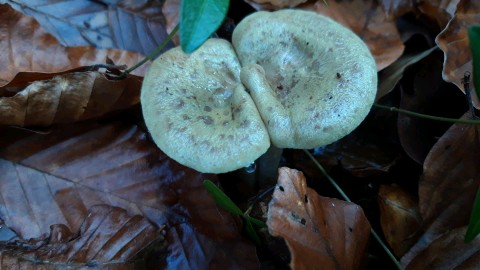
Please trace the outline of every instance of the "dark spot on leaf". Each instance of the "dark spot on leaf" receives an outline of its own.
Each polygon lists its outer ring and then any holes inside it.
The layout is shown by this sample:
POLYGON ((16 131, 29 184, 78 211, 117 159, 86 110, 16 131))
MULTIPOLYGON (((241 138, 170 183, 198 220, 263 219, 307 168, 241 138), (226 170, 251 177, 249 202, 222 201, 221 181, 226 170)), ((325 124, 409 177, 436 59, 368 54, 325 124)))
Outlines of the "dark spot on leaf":
POLYGON ((279 186, 280 191, 284 192, 284 190, 283 186, 279 186))
POLYGON ((308 197, 305 193, 304 198, 304 202, 307 203, 308 203, 308 197))
POLYGON ((352 232, 353 232, 353 230, 350 226, 349 228, 349 231, 352 232))
POLYGON ((302 225, 305 225, 306 223, 306 221, 303 217, 300 222, 301 222, 302 225))

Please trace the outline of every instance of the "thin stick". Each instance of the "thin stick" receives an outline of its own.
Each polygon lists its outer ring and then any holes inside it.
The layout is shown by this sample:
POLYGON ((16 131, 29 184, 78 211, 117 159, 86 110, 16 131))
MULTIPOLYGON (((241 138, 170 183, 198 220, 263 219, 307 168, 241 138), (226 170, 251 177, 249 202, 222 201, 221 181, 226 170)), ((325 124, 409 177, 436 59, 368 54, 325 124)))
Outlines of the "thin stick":
POLYGON ((372 106, 379 108, 385 109, 405 114, 411 116, 430 120, 446 122, 454 123, 467 124, 471 124, 480 125, 480 120, 464 119, 458 119, 441 117, 428 115, 414 112, 406 110, 388 106, 382 105, 376 103, 372 106))
POLYGON ((150 60, 153 60, 156 55, 170 42, 177 32, 179 28, 179 27, 178 23, 173 30, 171 32, 162 42, 155 50, 150 53, 141 61, 132 67, 128 69, 124 72, 125 75, 130 73, 137 68, 144 64, 150 60))
MULTIPOLYGON (((314 163, 317 167, 322 173, 329 181, 341 195, 344 199, 345 200, 349 202, 353 202, 350 199, 334 180, 335 179, 331 178, 323 167, 308 150, 304 150, 304 151, 307 155, 314 163)), ((375 231, 372 227, 371 229, 371 233, 373 236, 391 259, 395 265, 396 265, 399 270, 403 270, 404 268, 387 246, 375 231)))

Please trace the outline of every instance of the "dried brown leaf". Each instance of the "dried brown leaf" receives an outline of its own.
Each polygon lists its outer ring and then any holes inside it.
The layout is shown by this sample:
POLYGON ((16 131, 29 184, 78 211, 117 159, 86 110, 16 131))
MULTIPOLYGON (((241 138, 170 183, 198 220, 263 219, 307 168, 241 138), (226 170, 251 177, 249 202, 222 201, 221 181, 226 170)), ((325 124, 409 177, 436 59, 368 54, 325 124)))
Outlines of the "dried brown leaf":
POLYGON ((219 209, 201 183, 206 179, 216 180, 215 175, 204 175, 182 166, 171 160, 157 149, 137 127, 118 123, 100 126, 85 123, 55 128, 47 135, 29 133, 18 129, 4 129, 0 135, 0 218, 23 239, 38 237, 48 232, 51 224, 65 224, 73 231, 79 230, 83 219, 87 214, 87 210, 94 205, 106 204, 123 208, 131 215, 143 215, 157 226, 166 225, 168 250, 165 260, 159 268, 190 268, 195 267, 200 269, 215 268, 258 268, 254 247, 241 238, 235 220, 223 210, 219 209))
POLYGON ((430 0, 428 1, 419 1, 417 6, 418 10, 428 17, 432 20, 437 22, 439 26, 443 29, 447 24, 449 20, 453 17, 457 9, 457 5, 461 0, 430 0))
MULTIPOLYGON (((442 76, 445 81, 453 83, 464 92, 465 90, 461 81, 466 71, 472 72, 472 58, 468 40, 468 35, 467 30, 470 25, 477 24, 480 20, 480 1, 460 0, 454 17, 449 22, 445 29, 436 37, 436 42, 444 53, 445 57, 442 76)), ((470 86, 475 107, 480 108, 480 102, 475 93, 474 85, 470 83, 470 86)))
POLYGON ((279 169, 279 176, 277 186, 274 192, 273 198, 269 205, 267 224, 271 235, 284 238, 289 248, 291 255, 290 268, 295 269, 314 269, 320 266, 325 269, 358 269, 364 255, 370 232, 370 225, 361 208, 357 205, 343 201, 319 196, 315 191, 307 187, 305 178, 302 173, 296 170, 283 167, 279 169))
MULTIPOLYGON (((480 158, 480 127, 475 125, 453 124, 438 141, 433 147, 424 162, 424 171, 419 183, 419 207, 424 223, 425 232, 416 243, 402 259, 403 264, 407 264, 434 241, 446 232, 467 225, 475 196, 480 183, 480 168, 477 163, 480 158)), ((468 113, 462 118, 468 118, 468 113)))
POLYGON ((386 14, 388 18, 395 18, 413 10, 414 3, 412 2, 415 0, 381 0, 379 2, 386 14))
POLYGON ((352 1, 328 1, 328 7, 322 1, 318 1, 314 4, 309 4, 301 5, 299 8, 310 9, 327 16, 340 23, 354 32, 362 38, 369 48, 375 59, 377 64, 377 70, 381 70, 390 65, 403 54, 404 46, 394 20, 388 19, 385 13, 375 0, 354 0, 352 1))
MULTIPOLYGON (((166 23, 165 22, 167 32, 170 33, 172 32, 174 28, 178 25, 180 16, 180 0, 165 0, 164 5, 163 3, 162 11, 165 17, 166 23)), ((180 35, 176 35, 173 39, 173 41, 176 45, 180 45, 179 36, 180 35)))
POLYGON ((464 238, 466 231, 466 227, 462 227, 448 232, 434 242, 426 249, 422 252, 407 266, 407 270, 440 269, 480 269, 480 238, 478 237, 468 244, 464 243, 464 238))
POLYGON ((139 98, 141 86, 141 77, 128 75, 125 79, 117 80, 108 79, 105 75, 99 72, 88 71, 56 74, 47 74, 52 79, 33 81, 40 76, 24 73, 18 76, 5 87, 0 87, 0 125, 31 126, 49 126, 55 124, 70 123, 102 116, 110 112, 125 109, 139 103, 139 98), (14 89, 20 87, 29 84, 26 88, 18 92, 14 89))
POLYGON ((164 18, 161 11, 162 1, 133 1, 129 0, 117 1, 85 1, 55 0, 7 0, 6 2, 19 11, 34 18, 64 46, 70 47, 81 46, 93 46, 99 48, 112 48, 137 52, 145 55, 153 51, 162 40, 167 36, 164 25, 164 18))
MULTIPOLYGON (((425 220, 430 221, 440 215, 457 197, 466 195, 465 191, 472 190, 474 194, 480 183, 480 167, 478 163, 480 159, 480 127, 475 125, 453 124, 432 148, 424 163, 424 171, 419 183, 419 200, 420 212, 425 220)), ((462 118, 469 118, 468 113, 462 118)))
POLYGON ((418 208, 418 203, 414 197, 399 186, 382 185, 379 190, 378 199, 380 210, 380 219, 383 232, 388 243, 396 255, 400 257, 416 242, 421 223, 421 219, 418 208))
POLYGON ((83 267, 88 266, 103 267, 111 265, 133 269, 135 265, 134 258, 138 253, 151 243, 164 238, 161 234, 161 229, 153 225, 144 217, 137 215, 131 216, 123 209, 106 205, 97 205, 90 209, 78 232, 72 233, 67 226, 60 224, 52 225, 48 237, 18 241, 0 242, 0 249, 4 253, 14 255, 18 261, 25 261, 31 264, 25 263, 26 267, 43 265, 48 268, 52 263, 57 267, 83 267))
MULTIPOLYGON (((142 60, 143 56, 137 53, 111 49, 107 50, 103 49, 97 49, 93 47, 73 47, 67 48, 60 45, 54 37, 49 34, 32 18, 24 15, 14 10, 9 5, 0 5, 0 47, 3 53, 0 56, 0 64, 2 68, 0 71, 0 85, 4 85, 10 81, 20 72, 58 72, 79 67, 105 63, 107 58, 112 60, 117 65, 123 65, 132 66, 142 60)), ((146 70, 147 65, 135 70, 133 74, 143 76, 146 70)))

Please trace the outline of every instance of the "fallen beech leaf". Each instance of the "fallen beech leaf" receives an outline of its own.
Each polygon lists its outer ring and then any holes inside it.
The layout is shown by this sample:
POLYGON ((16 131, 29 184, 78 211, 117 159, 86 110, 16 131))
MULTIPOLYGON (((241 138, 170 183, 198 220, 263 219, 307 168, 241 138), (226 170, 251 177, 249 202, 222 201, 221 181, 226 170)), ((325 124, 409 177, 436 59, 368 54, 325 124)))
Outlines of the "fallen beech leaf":
POLYGON ((23 239, 38 237, 48 232, 51 224, 65 224, 72 232, 79 229, 88 209, 94 205, 103 204, 125 208, 130 215, 142 215, 159 227, 166 225, 168 249, 158 269, 169 268, 182 269, 196 267, 200 269, 215 268, 258 268, 258 263, 253 245, 247 243, 240 235, 239 229, 231 216, 217 206, 201 183, 207 178, 216 181, 215 175, 204 175, 182 166, 170 159, 156 148, 154 144, 148 140, 146 134, 134 126, 117 123, 99 126, 85 123, 54 128, 48 135, 36 134, 12 128, 4 129, 0 135, 0 218, 23 239))
POLYGON ((8 247, 7 253, 14 254, 18 261, 25 260, 36 266, 41 265, 49 265, 53 263, 58 267, 83 267, 87 266, 104 267, 111 265, 128 267, 133 270, 135 265, 134 257, 147 246, 158 239, 163 239, 160 228, 153 225, 144 217, 137 215, 131 216, 123 209, 106 205, 97 205, 90 209, 78 232, 72 233, 66 225, 58 224, 51 226, 49 236, 23 241, 0 242, 0 251, 2 246, 8 247))
POLYGON ((377 64, 377 70, 380 71, 394 62, 403 54, 404 46, 394 20, 388 19, 385 13, 379 5, 373 0, 366 0, 338 1, 330 0, 327 7, 322 1, 318 1, 313 4, 305 4, 298 7, 300 8, 313 10, 329 17, 349 28, 363 39, 369 48, 375 59, 377 64))
MULTIPOLYGON (((480 1, 460 0, 454 17, 449 22, 447 26, 436 38, 436 42, 444 53, 445 57, 443 71, 443 79, 456 85, 460 90, 465 91, 464 86, 461 81, 466 71, 472 73, 472 58, 471 51, 469 46, 467 28, 473 24, 477 24, 480 20, 480 1)), ((476 108, 480 108, 480 103, 479 98, 475 93, 475 87, 471 82, 470 87, 473 101, 476 108)))
MULTIPOLYGON (((168 33, 171 33, 176 26, 177 26, 179 22, 180 10, 180 0, 165 0, 164 5, 163 3, 162 11, 165 17, 166 23, 166 29, 168 33)), ((173 41, 177 46, 180 45, 179 35, 175 35, 173 39, 173 41)))
POLYGON ((101 116, 107 113, 128 108, 139 103, 139 98, 141 86, 141 78, 134 76, 130 76, 121 80, 110 80, 99 72, 74 72, 60 75, 50 74, 51 79, 32 82, 24 89, 16 93, 8 90, 12 84, 17 85, 21 83, 12 82, 4 88, 0 88, 0 125, 33 126, 49 126, 54 124, 69 123, 101 116))
POLYGON ((383 232, 388 243, 398 257, 400 257, 416 242, 421 223, 421 219, 418 208, 418 204, 414 197, 398 186, 381 185, 379 190, 378 199, 380 210, 380 219, 383 232))
POLYGON ((479 269, 480 265, 480 238, 477 238, 468 244, 464 243, 464 236, 466 231, 466 227, 462 227, 445 233, 444 235, 435 241, 426 249, 422 252, 407 266, 407 270, 440 269, 479 269))
POLYGON ((413 10, 414 2, 413 4, 414 0, 381 0, 379 2, 386 14, 388 18, 395 18, 413 10))
POLYGON ((438 48, 434 47, 432 48, 417 54, 407 55, 403 56, 397 60, 392 64, 384 69, 379 76, 379 85, 376 98, 377 101, 387 94, 391 92, 402 78, 404 73, 405 69, 414 64, 420 61, 426 57, 432 52, 438 48))
MULTIPOLYGON (((425 221, 432 221, 459 196, 466 196, 465 191, 469 190, 473 190, 473 197, 480 184, 480 168, 477 163, 480 159, 480 143, 480 127, 476 125, 453 124, 444 134, 433 147, 424 162, 424 171, 419 183, 419 200, 420 211, 425 221)), ((464 205, 464 209, 470 208, 473 202, 473 198, 469 205, 464 205)), ((461 118, 468 118, 470 113, 468 113, 461 118)))
POLYGON ((361 208, 357 205, 343 201, 319 196, 315 191, 307 187, 304 174, 296 170, 284 167, 279 169, 278 183, 269 206, 267 222, 270 234, 284 238, 289 248, 291 255, 290 268, 295 269, 314 269, 320 266, 325 269, 359 269, 364 254, 370 233, 370 225, 361 208))
MULTIPOLYGON (((132 66, 142 60, 143 56, 137 53, 111 49, 107 50, 103 50, 92 47, 73 47, 67 48, 60 45, 54 37, 49 34, 32 18, 24 15, 16 11, 7 5, 0 5, 0 34, 2 37, 0 40, 0 46, 3 52, 0 56, 0 65, 2 68, 0 71, 0 86, 4 85, 10 81, 20 72, 58 72, 78 67, 87 66, 95 64, 104 64, 107 58, 112 60, 116 65, 123 65, 132 66)), ((134 74, 143 76, 148 66, 144 65, 133 72, 134 74)))
MULTIPOLYGON (((426 58, 415 67, 412 84, 412 79, 402 85, 400 93, 401 95, 400 108, 406 110, 424 114, 450 118, 458 118, 462 116, 466 110, 466 106, 451 106, 454 104, 464 104, 465 97, 458 91, 452 91, 452 87, 441 78, 442 63, 437 53, 426 58), (444 109, 449 106, 449 110, 444 109)), ((402 146, 408 156, 419 164, 423 164, 425 159, 432 147, 451 125, 450 123, 434 121, 410 116, 400 113, 397 122, 398 135, 402 146)))
POLYGON ((155 49, 167 35, 164 25, 164 18, 161 11, 162 1, 101 1, 39 0, 5 0, 0 2, 7 3, 20 12, 33 17, 64 46, 70 47, 81 46, 93 46, 99 48, 112 48, 137 52, 146 55, 155 49))
POLYGON ((438 25, 442 29, 446 26, 448 22, 454 15, 457 9, 457 5, 461 0, 430 0, 428 1, 417 1, 417 6, 418 10, 428 17, 433 21, 437 21, 438 25))

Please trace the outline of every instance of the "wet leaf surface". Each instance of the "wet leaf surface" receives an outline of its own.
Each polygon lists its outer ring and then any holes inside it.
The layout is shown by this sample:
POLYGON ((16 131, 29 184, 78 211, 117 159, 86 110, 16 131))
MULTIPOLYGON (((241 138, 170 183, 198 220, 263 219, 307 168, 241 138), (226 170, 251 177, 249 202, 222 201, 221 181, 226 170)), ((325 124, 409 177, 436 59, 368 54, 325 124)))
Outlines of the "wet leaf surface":
POLYGON ((1 1, 6 2, 19 11, 27 15, 32 16, 51 34, 64 46, 72 47, 79 46, 94 46, 98 48, 113 48, 137 52, 145 55, 154 50, 167 35, 164 25, 164 18, 161 11, 162 1, 99 1, 45 0, 20 0, 10 1, 1 1))
MULTIPOLYGON (((24 15, 14 10, 7 5, 0 5, 0 47, 4 53, 0 54, 0 64, 3 68, 0 71, 0 85, 4 85, 10 81, 20 72, 59 72, 79 67, 106 63, 107 58, 112 60, 114 64, 132 66, 144 58, 140 54, 112 49, 108 50, 91 47, 62 47, 55 38, 49 34, 32 18, 24 15), (10 29, 15 29, 15 31, 10 31, 10 29)), ((147 67, 147 65, 134 71, 133 74, 139 75, 143 75, 147 67)))
POLYGON ((282 237, 288 245, 291 255, 290 268, 295 269, 312 269, 320 265, 326 269, 359 269, 365 251, 370 232, 370 226, 361 208, 357 205, 343 201, 319 196, 315 191, 307 187, 305 177, 298 171, 284 167, 279 169, 279 176, 272 200, 269 205, 267 224, 271 235, 282 237))
POLYGON ((134 126, 117 123, 103 125, 81 124, 60 127, 45 135, 33 134, 17 129, 5 129, 0 135, 0 172, 3 176, 0 180, 0 218, 23 239, 39 237, 49 232, 49 226, 53 224, 65 224, 72 231, 78 231, 90 207, 99 204, 105 204, 125 208, 130 215, 143 215, 158 227, 166 225, 168 248, 165 260, 161 262, 161 268, 233 268, 237 267, 256 268, 257 264, 254 247, 241 238, 238 227, 232 217, 218 207, 201 184, 205 178, 215 180, 214 175, 203 175, 182 166, 169 159, 147 140, 146 134, 134 126))
POLYGON ((379 190, 378 199, 381 214, 380 219, 383 232, 388 243, 393 250, 396 256, 400 257, 418 240, 418 234, 420 231, 421 219, 418 208, 418 202, 414 197, 399 186, 391 185, 382 185, 379 190))
MULTIPOLYGON (((93 267, 116 266, 134 269, 135 263, 135 256, 144 248, 157 239, 163 240, 161 229, 153 225, 145 218, 139 215, 129 215, 124 209, 105 205, 96 205, 89 210, 78 232, 71 232, 68 227, 63 224, 51 225, 48 237, 42 237, 33 239, 4 242, 0 242, 0 256, 6 254, 15 257, 19 264, 31 268, 41 265, 60 267, 80 267, 84 266, 93 267)), ((8 269, 9 265, 2 265, 8 269)))
POLYGON ((480 238, 476 238, 472 243, 465 244, 463 240, 466 231, 466 227, 459 228, 449 231, 436 240, 426 249, 421 253, 408 265, 407 270, 426 269, 478 269, 480 266, 480 238))
POLYGON ((141 84, 141 77, 129 75, 125 78, 120 80, 109 79, 106 75, 100 72, 82 70, 90 70, 86 67, 78 68, 71 72, 47 74, 23 73, 19 74, 7 85, 0 88, 0 125, 31 126, 49 126, 55 124, 70 123, 102 116, 110 112, 117 111, 128 108, 139 103, 141 84), (35 80, 40 78, 44 80, 35 80))

